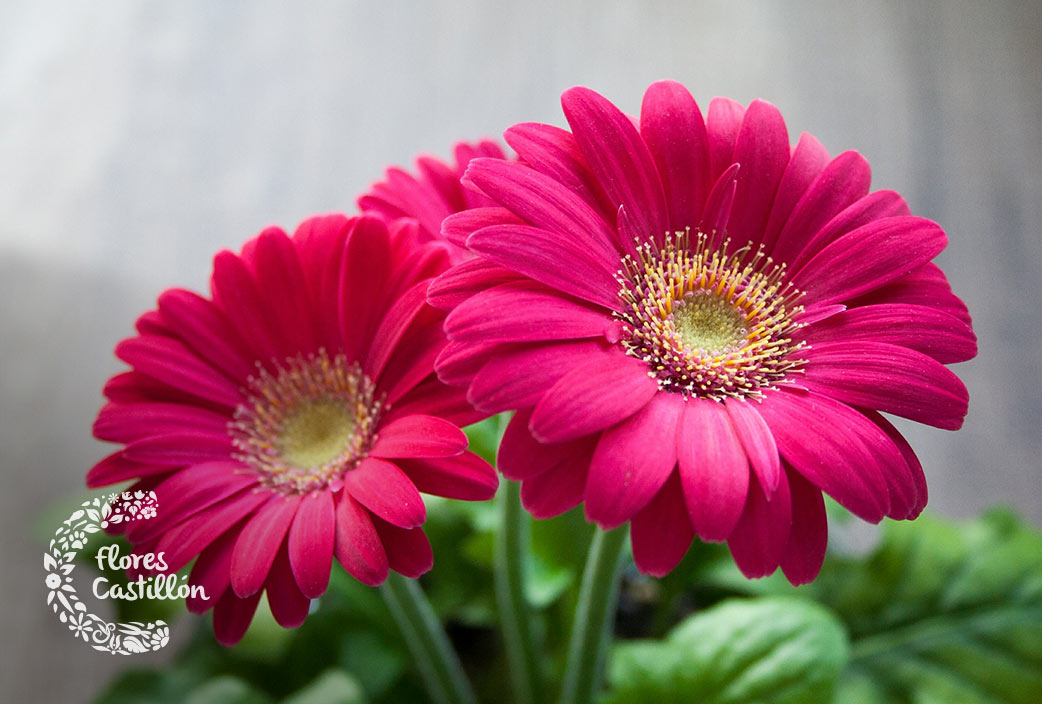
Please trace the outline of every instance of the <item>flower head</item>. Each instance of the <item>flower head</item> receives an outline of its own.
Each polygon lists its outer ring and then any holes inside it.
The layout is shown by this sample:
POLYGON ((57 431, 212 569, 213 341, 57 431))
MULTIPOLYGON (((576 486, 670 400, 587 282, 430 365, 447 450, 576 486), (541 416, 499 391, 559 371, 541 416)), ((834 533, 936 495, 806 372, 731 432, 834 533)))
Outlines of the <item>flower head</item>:
POLYGON ((466 244, 480 259, 454 267, 431 285, 428 300, 451 311, 444 326, 450 341, 436 364, 442 380, 467 387, 469 399, 483 412, 518 410, 500 446, 499 465, 505 476, 521 481, 524 505, 537 517, 552 516, 583 502, 588 518, 607 528, 631 521, 634 556, 643 572, 664 575, 682 558, 695 535, 707 541, 727 541, 738 567, 751 578, 772 573, 779 565, 794 584, 811 580, 819 570, 828 537, 822 491, 867 521, 916 517, 927 501, 926 483, 916 455, 880 411, 949 429, 959 428, 967 410, 966 388, 945 365, 974 357, 977 348, 966 309, 932 261, 947 241, 937 224, 913 215, 897 192, 869 190, 870 166, 856 151, 832 157, 807 133, 791 148, 785 123, 775 106, 757 100, 746 108, 728 99, 714 99, 705 118, 684 86, 663 80, 646 91, 639 120, 633 120, 591 89, 572 88, 561 98, 570 131, 542 124, 517 124, 504 134, 519 161, 473 160, 463 180, 500 206, 448 217, 443 229, 467 234, 466 244))
POLYGON ((426 510, 419 492, 464 499, 489 499, 498 484, 493 469, 466 449, 466 438, 458 426, 478 418, 458 390, 443 385, 433 376, 433 360, 443 346, 442 313, 424 303, 428 280, 449 264, 445 246, 417 244, 415 225, 333 215, 306 220, 291 237, 271 227, 245 245, 240 255, 225 250, 215 257, 210 299, 179 288, 160 295, 157 308, 138 319, 138 335, 119 343, 115 353, 133 369, 111 379, 104 390, 109 400, 94 425, 95 437, 125 445, 91 470, 86 481, 93 487, 135 478, 158 495, 157 516, 124 527, 138 552, 164 553, 169 571, 177 571, 198 555, 188 580, 210 597, 188 599, 189 608, 200 613, 214 607, 214 632, 223 644, 240 640, 264 590, 276 620, 288 628, 304 622, 310 602, 326 590, 334 555, 347 571, 366 584, 382 583, 390 568, 413 578, 431 568, 433 554, 422 531, 426 510))
POLYGON ((454 213, 496 205, 480 193, 462 186, 461 179, 469 163, 476 158, 505 159, 505 154, 495 142, 484 140, 473 144, 459 141, 454 148, 454 164, 448 164, 432 156, 424 155, 417 158, 415 174, 398 167, 387 168, 384 181, 374 182, 367 191, 357 199, 358 206, 364 212, 379 215, 391 221, 409 217, 418 223, 420 241, 440 241, 454 244, 449 250, 455 262, 467 256, 463 241, 453 232, 443 232, 442 223, 447 216, 454 213))

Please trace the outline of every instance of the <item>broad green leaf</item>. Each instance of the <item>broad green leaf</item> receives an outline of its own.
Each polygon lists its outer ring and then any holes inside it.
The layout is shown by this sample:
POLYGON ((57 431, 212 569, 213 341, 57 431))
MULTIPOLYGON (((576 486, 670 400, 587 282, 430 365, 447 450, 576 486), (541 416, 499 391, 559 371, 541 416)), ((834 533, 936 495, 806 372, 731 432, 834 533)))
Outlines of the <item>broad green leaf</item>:
POLYGON ((331 669, 326 671, 308 686, 283 700, 283 704, 364 704, 366 700, 361 687, 357 681, 340 670, 331 669))
POLYGON ((661 704, 697 702, 701 704, 795 704, 830 701, 835 680, 846 661, 848 649, 843 627, 827 610, 804 600, 781 597, 756 599, 731 599, 685 620, 663 641, 639 641, 619 644, 613 649, 610 670, 611 691, 602 704, 634 704, 652 701, 661 704))

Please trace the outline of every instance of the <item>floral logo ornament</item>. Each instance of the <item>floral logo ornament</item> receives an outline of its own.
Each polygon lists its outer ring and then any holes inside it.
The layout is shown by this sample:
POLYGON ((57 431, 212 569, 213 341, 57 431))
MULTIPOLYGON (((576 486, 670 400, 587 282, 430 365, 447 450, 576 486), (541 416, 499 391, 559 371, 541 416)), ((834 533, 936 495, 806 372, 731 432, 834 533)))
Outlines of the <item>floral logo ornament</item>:
POLYGON ((157 495, 150 490, 108 494, 107 499, 95 498, 85 502, 58 528, 44 556, 45 582, 48 592, 47 603, 74 635, 98 650, 123 655, 159 650, 169 642, 169 629, 165 621, 112 623, 88 612, 83 602, 79 600, 72 582, 72 573, 77 552, 85 547, 89 536, 111 525, 156 517, 157 495))

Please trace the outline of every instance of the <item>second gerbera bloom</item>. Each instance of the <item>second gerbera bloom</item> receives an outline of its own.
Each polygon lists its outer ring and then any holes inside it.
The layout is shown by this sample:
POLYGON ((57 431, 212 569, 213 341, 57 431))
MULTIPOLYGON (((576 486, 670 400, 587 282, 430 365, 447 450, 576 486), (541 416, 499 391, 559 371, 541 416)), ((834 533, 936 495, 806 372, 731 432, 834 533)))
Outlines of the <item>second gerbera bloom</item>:
POLYGON ((659 82, 646 92, 638 125, 601 96, 585 88, 571 89, 561 100, 572 132, 545 125, 518 124, 504 135, 520 160, 477 159, 465 179, 497 204, 448 217, 445 231, 469 231, 467 246, 482 258, 445 273, 430 289, 431 302, 453 309, 445 323, 450 343, 437 361, 442 379, 467 386, 469 399, 484 412, 518 409, 499 451, 500 470, 521 482, 524 503, 537 517, 554 515, 584 501, 587 516, 607 529, 630 520, 637 567, 662 575, 677 565, 694 536, 728 543, 739 567, 749 576, 768 575, 780 565, 792 582, 812 580, 820 567, 827 536, 822 490, 865 520, 915 517, 927 502, 923 472, 909 446, 877 410, 946 428, 958 428, 966 412, 967 391, 945 364, 970 359, 977 349, 966 310, 932 260, 947 243, 942 229, 913 215, 893 191, 869 192, 869 165, 853 151, 832 158, 806 133, 792 149, 782 116, 769 103, 714 100, 705 119, 689 93, 675 82, 659 82))

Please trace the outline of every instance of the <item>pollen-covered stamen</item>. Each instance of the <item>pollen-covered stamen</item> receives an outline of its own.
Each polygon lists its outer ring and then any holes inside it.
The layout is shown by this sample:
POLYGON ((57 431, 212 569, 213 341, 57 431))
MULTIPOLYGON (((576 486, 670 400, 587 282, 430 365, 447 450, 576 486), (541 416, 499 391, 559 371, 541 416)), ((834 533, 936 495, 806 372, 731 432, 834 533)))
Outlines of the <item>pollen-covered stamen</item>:
POLYGON ((642 242, 635 258, 627 255, 617 276, 625 310, 615 315, 623 324, 623 344, 628 353, 647 362, 661 388, 691 396, 722 400, 727 397, 761 397, 764 388, 784 381, 789 373, 796 372, 804 361, 796 354, 803 344, 793 342, 793 332, 801 325, 793 320, 803 309, 796 303, 802 294, 785 281, 785 265, 777 265, 760 249, 753 250, 750 245, 728 254, 729 239, 718 248, 711 247, 709 235, 699 232, 692 243, 689 231, 668 234, 664 246, 642 242))
POLYGON ((312 354, 288 359, 275 375, 263 368, 248 383, 249 399, 238 407, 229 426, 229 432, 237 451, 235 457, 255 470, 264 485, 290 493, 301 493, 324 487, 336 487, 345 472, 354 467, 368 452, 382 404, 375 396, 375 385, 362 371, 358 363, 349 364, 342 353, 330 358, 324 349, 312 354))

